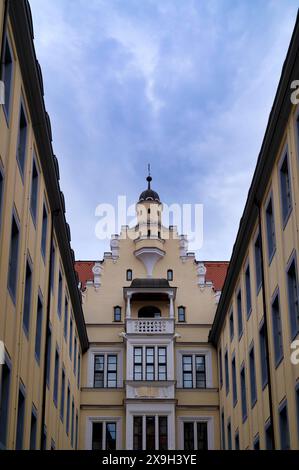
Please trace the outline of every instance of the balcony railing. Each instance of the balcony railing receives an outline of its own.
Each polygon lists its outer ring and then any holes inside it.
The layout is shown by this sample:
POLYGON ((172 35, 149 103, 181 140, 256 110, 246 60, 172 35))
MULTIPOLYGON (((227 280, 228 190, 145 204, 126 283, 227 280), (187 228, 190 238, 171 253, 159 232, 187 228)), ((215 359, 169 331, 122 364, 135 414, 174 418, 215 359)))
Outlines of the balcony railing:
POLYGON ((167 318, 161 318, 157 319, 153 318, 154 319, 127 319, 126 328, 127 333, 136 334, 174 334, 174 320, 167 318))

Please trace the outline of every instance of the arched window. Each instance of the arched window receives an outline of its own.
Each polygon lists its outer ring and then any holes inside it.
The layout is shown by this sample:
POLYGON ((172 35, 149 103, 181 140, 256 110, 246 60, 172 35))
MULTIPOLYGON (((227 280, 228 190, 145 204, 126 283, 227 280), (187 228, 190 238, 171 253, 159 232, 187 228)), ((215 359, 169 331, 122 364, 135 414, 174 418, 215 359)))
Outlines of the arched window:
POLYGON ((178 321, 180 322, 184 322, 186 321, 185 314, 185 310, 186 310, 184 306, 179 306, 178 309, 178 321))
POLYGON ((173 270, 169 269, 168 268, 167 275, 167 280, 169 281, 173 281, 173 270))
POLYGON ((130 269, 129 268, 126 272, 126 280, 128 281, 132 281, 132 270, 130 269))
POLYGON ((161 310, 158 308, 154 306, 146 306, 141 308, 140 308, 138 312, 138 318, 160 318, 161 316, 161 310))
POLYGON ((114 321, 119 322, 121 321, 121 307, 119 306, 115 306, 114 309, 114 321))

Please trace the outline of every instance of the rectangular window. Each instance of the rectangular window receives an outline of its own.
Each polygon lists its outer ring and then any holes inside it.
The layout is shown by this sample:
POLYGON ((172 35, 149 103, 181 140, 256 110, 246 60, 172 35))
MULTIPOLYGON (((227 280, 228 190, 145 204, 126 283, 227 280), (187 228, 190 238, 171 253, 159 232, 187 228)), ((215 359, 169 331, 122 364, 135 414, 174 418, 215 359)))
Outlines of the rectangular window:
POLYGON ((237 402, 237 387, 236 370, 236 363, 235 356, 232 360, 232 378, 233 396, 233 406, 235 406, 237 402))
POLYGON ((178 321, 181 322, 185 322, 185 307, 181 306, 179 307, 178 308, 178 321))
POLYGON ((62 367, 61 384, 61 393, 60 410, 60 417, 62 422, 63 422, 64 416, 65 395, 65 372, 63 368, 62 367))
POLYGON ((207 422, 197 422, 197 450, 208 450, 208 437, 207 426, 207 422))
POLYGON ((142 420, 143 420, 142 416, 134 416, 133 419, 133 450, 142 450, 143 448, 143 427, 142 420))
POLYGON ((75 433, 75 448, 77 451, 78 447, 78 411, 76 414, 76 418, 75 433))
POLYGON ((24 295, 23 316, 23 327, 26 333, 27 334, 28 334, 30 325, 30 321, 31 301, 32 279, 32 271, 29 263, 27 260, 26 266, 26 270, 25 287, 24 295))
POLYGON ((110 388, 116 388, 117 386, 117 355, 108 355, 107 358, 107 387, 110 388))
POLYGON ((38 197, 38 172, 37 168, 34 157, 33 160, 32 170, 31 187, 30 209, 34 225, 36 222, 37 213, 38 197))
POLYGON ((142 366, 143 360, 143 349, 140 347, 134 347, 134 363, 133 376, 134 380, 139 381, 143 380, 143 370, 142 366))
POLYGON ((6 449, 7 434, 8 424, 10 393, 10 378, 11 378, 9 366, 5 362, 2 368, 2 378, 0 384, 1 388, 0 389, 0 449, 6 449))
POLYGON ((57 308, 58 316, 61 317, 62 299, 62 285, 63 281, 61 272, 59 271, 58 289, 58 304, 57 308))
POLYGON ((261 239, 260 234, 259 232, 256 238, 254 248, 255 258, 255 262, 256 282, 256 289, 258 293, 262 283, 262 260, 261 243, 261 239))
POLYGON ((152 347, 147 347, 146 350, 146 380, 149 381, 153 381, 154 379, 154 371, 155 367, 154 354, 154 348, 152 347))
POLYGON ((288 154, 286 154, 280 168, 280 179, 281 201, 282 213, 283 225, 285 226, 292 208, 292 202, 291 187, 289 170, 288 161, 288 154))
POLYGON ((184 355, 183 358, 183 388, 193 388, 193 379, 192 360, 192 356, 190 355, 184 355))
POLYGON ((184 422, 184 450, 190 451, 191 450, 208 450, 208 439, 207 426, 207 422, 184 422))
POLYGON ((49 387, 50 383, 50 379, 51 363, 51 350, 52 334, 51 330, 48 326, 47 335, 48 335, 47 342, 47 348, 46 365, 47 369, 46 370, 46 379, 48 387, 49 387))
POLYGON ((116 422, 94 422, 92 429, 92 450, 116 450, 116 422))
POLYGON ((273 336, 274 348, 275 356, 275 360, 276 366, 279 364, 283 357, 283 349, 282 330, 280 310, 278 293, 277 294, 272 304, 272 314, 273 336))
POLYGON ((184 425, 184 450, 187 451, 194 450, 195 446, 194 445, 194 423, 192 422, 185 422, 184 425))
POLYGON ((231 425, 230 420, 227 425, 227 429, 228 443, 228 450, 232 450, 232 440, 231 429, 231 425))
POLYGON ((104 388, 104 355, 95 355, 94 360, 94 388, 104 388))
POLYGON ((56 252, 55 247, 53 242, 51 250, 51 290, 53 291, 54 282, 55 268, 55 264, 56 252))
POLYGON ((45 205, 43 207, 42 230, 41 243, 41 251, 43 258, 44 260, 46 256, 47 232, 48 222, 48 214, 45 205))
POLYGON ((59 353, 57 349, 56 348, 55 356, 55 360, 54 379, 53 396, 53 400, 56 407, 57 407, 58 399, 58 391, 59 373, 59 353))
POLYGON ((19 128, 18 133, 17 154, 17 159, 22 178, 23 178, 24 174, 25 165, 26 153, 27 131, 27 122, 25 112, 23 105, 22 103, 21 105, 20 111, 19 128))
POLYGON ((266 223, 267 233, 268 253, 269 263, 270 263, 274 254, 276 247, 275 226, 273 208, 272 202, 272 198, 270 198, 266 210, 266 223))
POLYGON ((200 356, 195 356, 196 382, 196 388, 206 388, 206 371, 205 356, 203 355, 198 355, 200 356))
POLYGON ((65 340, 67 339, 68 325, 68 300, 67 296, 65 296, 65 300, 64 317, 64 336, 65 340))
POLYGON ((254 441, 254 450, 260 450, 260 445, 259 436, 256 436, 255 440, 254 441))
POLYGON ((159 347, 158 350, 158 380, 164 381, 162 380, 167 380, 167 361, 166 348, 164 347, 159 347))
POLYGON ((72 403, 71 418, 71 446, 74 447, 74 399, 72 399, 72 403))
POLYGON ((99 422, 94 422, 92 426, 92 450, 103 450, 103 423, 99 422))
POLYGON ((10 108, 11 97, 12 87, 13 63, 13 58, 10 45, 6 35, 5 42, 4 56, 3 73, 3 77, 5 96, 5 100, 4 107, 7 118, 9 120, 10 108))
POLYGON ((250 273, 250 269, 249 265, 248 265, 245 272, 245 278, 246 296, 246 304, 247 314, 247 318, 249 317, 252 309, 251 296, 251 286, 250 273))
POLYGON ((290 448, 290 439, 289 430, 288 419, 287 404, 286 404, 280 409, 279 416, 280 437, 281 450, 289 450, 290 448))
POLYGON ((259 333, 260 345, 260 351, 261 371, 262 386, 263 388, 267 385, 268 381, 268 372, 267 357, 266 336, 265 329, 265 325, 264 322, 260 329, 259 333))
POLYGON ((168 450, 168 420, 167 416, 159 416, 158 419, 159 439, 159 450, 168 450))
POLYGON ((238 329, 239 339, 240 339, 243 333, 243 326, 242 307, 242 298, 241 291, 240 289, 237 295, 237 305, 238 323, 238 329))
POLYGON ((205 355, 182 355, 183 377, 183 388, 206 388, 206 370, 205 355))
POLYGON ((18 262, 19 240, 19 228, 14 215, 13 214, 11 231, 10 248, 9 264, 8 273, 8 285, 9 291, 14 301, 15 301, 17 284, 17 272, 18 262))
POLYGON ((75 336, 74 341, 74 365, 73 370, 75 375, 76 375, 77 361, 77 339, 75 336))
POLYGON ((241 399, 242 411, 242 415, 243 423, 247 418, 247 402, 246 387, 245 368, 246 367, 243 367, 240 374, 241 392, 241 399))
POLYGON ((155 416, 146 416, 146 450, 155 450, 155 416))
POLYGON ((272 434, 272 425, 273 424, 269 423, 266 425, 265 432, 266 450, 271 450, 273 449, 272 434))
POLYGON ((299 289, 297 273, 295 260, 294 258, 289 268, 287 273, 288 295, 289 319, 290 317, 291 335, 293 340, 298 333, 299 329, 299 289))
POLYGON ((240 450, 240 444, 239 435, 238 431, 235 435, 235 450, 240 450))
POLYGON ((43 305, 41 300, 39 296, 38 295, 37 306, 36 329, 35 348, 35 357, 38 363, 40 362, 41 348, 42 327, 43 315, 43 305))
POLYGON ((224 411, 222 411, 221 418, 221 429, 222 433, 221 431, 222 436, 221 434, 222 442, 222 450, 225 450, 226 447, 225 442, 225 424, 224 411))
POLYGON ((18 400, 18 405, 17 420, 16 441, 16 450, 22 450, 23 446, 24 423, 25 411, 25 395, 21 388, 19 389, 18 400))
POLYGON ((114 321, 116 322, 120 322, 121 320, 121 307, 117 306, 115 306, 114 309, 114 321))
POLYGON ((225 355, 225 372, 226 388, 226 394, 230 393, 229 392, 229 376, 228 359, 228 354, 226 350, 225 355))
POLYGON ((130 269, 129 268, 126 272, 126 280, 128 281, 132 281, 132 270, 130 269))
POLYGON ((234 322, 233 309, 230 314, 229 321, 230 335, 230 339, 232 342, 234 335, 234 322))
POLYGON ((249 358, 250 376, 250 380, 251 400, 251 406, 253 407, 255 404, 257 400, 257 395, 256 380, 255 363, 255 359, 254 348, 252 347, 249 354, 249 358))
POLYGON ((222 351, 220 347, 218 355, 219 357, 219 376, 220 384, 220 388, 222 388, 223 382, 223 374, 222 357, 222 351))
POLYGON ((81 356, 79 352, 78 354, 78 364, 77 379, 77 386, 79 389, 80 385, 80 381, 81 365, 81 356))
POLYGON ((110 423, 106 423, 106 450, 115 450, 116 448, 116 423, 114 422, 108 422, 110 423))
POLYGON ((66 421, 66 434, 69 435, 70 416, 70 387, 68 384, 67 395, 67 404, 66 421))
POLYGON ((33 408, 31 415, 30 435, 30 450, 34 450, 36 449, 36 445, 37 427, 37 419, 36 410, 33 408))
POLYGON ((71 317, 70 319, 70 326, 69 343, 69 356, 72 361, 72 357, 73 341, 73 321, 71 317))
POLYGON ((167 269, 167 280, 169 281, 173 281, 173 270, 169 269, 168 271, 167 269))

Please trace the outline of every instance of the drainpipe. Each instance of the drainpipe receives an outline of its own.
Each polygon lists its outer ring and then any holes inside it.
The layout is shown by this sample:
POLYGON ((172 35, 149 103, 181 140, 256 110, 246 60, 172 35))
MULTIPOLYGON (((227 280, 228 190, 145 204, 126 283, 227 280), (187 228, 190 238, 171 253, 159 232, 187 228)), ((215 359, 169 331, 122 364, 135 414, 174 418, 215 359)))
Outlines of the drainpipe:
POLYGON ((42 392, 41 415, 41 423, 40 446, 40 450, 42 450, 43 444, 43 436, 45 424, 46 404, 47 380, 47 365, 48 343, 48 334, 50 322, 51 298, 51 276, 53 260, 53 251, 52 253, 53 240, 54 226, 53 219, 60 213, 60 209, 57 209, 51 212, 51 222, 50 245, 50 255, 48 275, 48 282, 47 303, 46 318, 45 341, 44 356, 43 379, 42 392))
POLYGON ((1 58, 0 77, 0 81, 2 81, 3 77, 3 73, 5 58, 4 59, 5 43, 5 38, 7 27, 8 18, 9 6, 9 0, 5 0, 4 12, 3 21, 2 35, 1 42, 1 58))
POLYGON ((268 331, 268 317, 266 300, 265 285, 265 274, 264 270, 265 268, 263 246, 262 228, 261 217, 261 204, 256 199, 255 203, 258 208, 258 220, 260 241, 261 261, 262 288, 262 295, 264 315, 264 328, 266 340, 266 358, 268 373, 268 389, 269 409, 271 425, 271 435, 272 447, 274 451, 276 449, 275 442, 274 421, 273 404, 272 385, 270 363, 270 343, 268 331))

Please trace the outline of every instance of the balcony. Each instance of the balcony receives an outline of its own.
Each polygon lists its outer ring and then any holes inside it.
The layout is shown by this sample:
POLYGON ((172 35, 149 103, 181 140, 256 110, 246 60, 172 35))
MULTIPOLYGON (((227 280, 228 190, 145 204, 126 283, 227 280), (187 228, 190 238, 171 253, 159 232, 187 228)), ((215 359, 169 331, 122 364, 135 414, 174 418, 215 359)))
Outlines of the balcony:
POLYGON ((126 332, 129 334, 147 334, 145 335, 152 334, 174 334, 174 319, 170 318, 162 318, 142 319, 126 319, 126 332))

